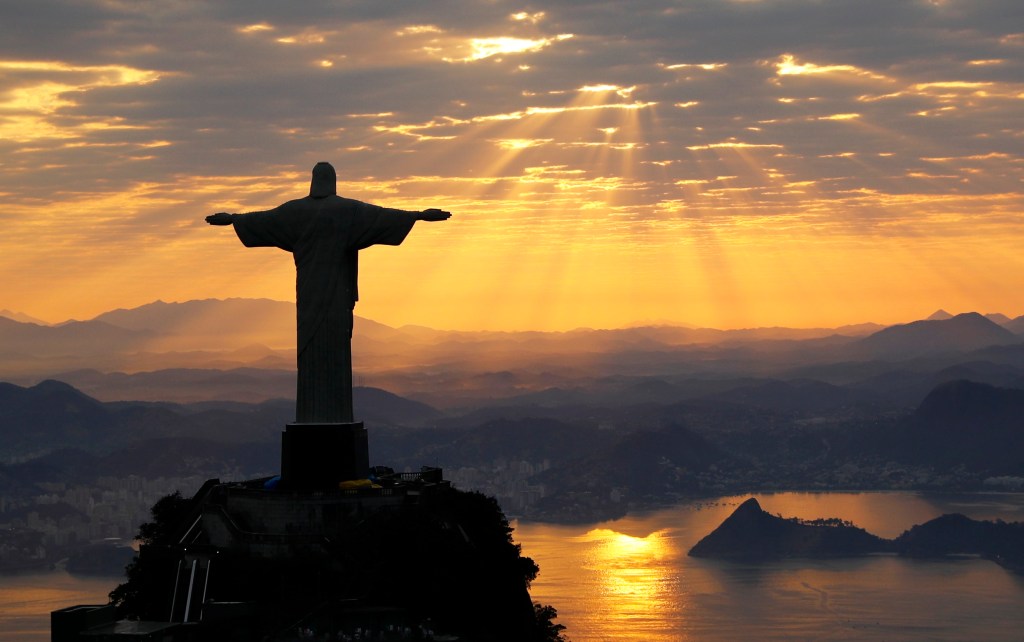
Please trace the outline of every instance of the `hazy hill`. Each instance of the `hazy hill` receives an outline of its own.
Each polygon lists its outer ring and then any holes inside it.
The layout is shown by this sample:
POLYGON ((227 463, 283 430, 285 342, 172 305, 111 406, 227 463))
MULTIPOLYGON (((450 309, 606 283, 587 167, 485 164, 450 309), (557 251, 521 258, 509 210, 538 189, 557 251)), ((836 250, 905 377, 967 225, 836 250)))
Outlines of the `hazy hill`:
POLYGON ((189 351, 234 349, 253 344, 282 349, 294 347, 295 321, 295 308, 293 304, 263 299, 232 299, 222 300, 208 299, 174 303, 158 301, 131 309, 119 309, 96 316, 92 321, 106 323, 131 330, 149 332, 154 338, 146 348, 151 352, 189 351))
POLYGON ((123 426, 113 418, 113 413, 101 403, 60 382, 45 381, 28 389, 6 383, 0 383, 0 441, 3 445, 3 458, 8 460, 42 454, 58 447, 82 446, 107 447, 124 436, 123 426))
POLYGON ((911 461, 922 461, 941 466, 965 465, 972 469, 988 470, 994 473, 1024 474, 1024 390, 1001 388, 969 381, 955 381, 938 386, 930 392, 912 416, 903 447, 906 458, 911 461))
POLYGON ((64 383, 56 381, 45 381, 27 388, 0 382, 0 439, 3 443, 2 458, 9 461, 36 457, 60 448, 76 448, 95 453, 109 452, 129 442, 158 437, 200 438, 231 443, 273 440, 292 415, 284 413, 278 404, 262 404, 249 408, 247 412, 230 412, 216 409, 184 414, 172 404, 102 403, 64 383))
POLYGON ((43 326, 47 326, 51 324, 21 312, 13 311, 6 309, 4 309, 0 311, 0 317, 5 318, 23 323, 29 323, 43 326))
MULTIPOLYGON (((113 310, 86 321, 70 321, 52 327, 0 318, 0 354, 10 357, 0 369, 0 377, 12 379, 28 373, 48 377, 61 370, 87 369, 138 371, 177 367, 234 367, 253 364, 275 367, 294 361, 295 314, 294 303, 259 299, 211 299, 172 303, 158 301, 134 308, 113 310)), ((656 353, 685 346, 743 346, 862 336, 881 327, 871 324, 830 328, 795 329, 774 327, 727 330, 665 326, 651 326, 609 330, 581 329, 565 332, 474 332, 444 331, 410 325, 397 329, 356 316, 353 343, 357 369, 369 372, 442 363, 454 368, 478 368, 482 360, 514 367, 544 362, 573 367, 587 365, 594 355, 616 355, 622 353, 656 353)), ((616 356, 615 366, 626 365, 616 356)))
POLYGON ((166 401, 186 404, 204 401, 231 401, 253 403, 276 398, 295 398, 296 375, 295 370, 267 369, 246 367, 226 369, 168 368, 153 371, 133 373, 115 372, 106 373, 91 369, 57 373, 54 377, 71 385, 85 393, 102 401, 166 401))
MULTIPOLYGON (((294 303, 262 299, 229 298, 224 300, 210 299, 168 303, 159 300, 136 308, 116 310, 101 314, 91 320, 141 332, 147 332, 160 339, 147 346, 152 351, 236 350, 251 345, 260 345, 277 350, 293 350, 295 345, 296 311, 294 303)), ((401 333, 385 325, 356 316, 354 336, 371 341, 386 342, 400 339, 401 333)))
POLYGON ((819 413, 838 410, 855 406, 878 406, 883 399, 873 391, 832 385, 824 382, 803 379, 789 381, 771 380, 737 387, 727 391, 707 396, 710 399, 775 410, 793 412, 819 413))
POLYGON ((1009 523, 973 520, 961 514, 947 514, 920 525, 916 525, 895 539, 896 549, 903 555, 917 557, 933 557, 970 554, 979 555, 1017 572, 1024 572, 1024 522, 1009 523))
MULTIPOLYGON (((718 394, 717 401, 790 412, 837 412, 847 407, 870 408, 874 403, 913 409, 933 386, 955 377, 1015 387, 1014 368, 1024 377, 1024 339, 973 313, 941 320, 919 322, 883 329, 870 324, 831 329, 756 328, 725 331, 705 328, 653 326, 608 330, 580 329, 567 332, 453 332, 413 326, 390 327, 357 317, 353 345, 356 382, 459 413, 487 412, 487 419, 525 415, 527 408, 549 409, 570 406, 614 407, 673 404, 718 394), (993 373, 972 365, 960 373, 939 371, 987 361, 1002 370, 993 373), (500 404, 509 414, 494 414, 500 404)), ((0 318, 0 378, 28 386, 48 377, 66 381, 100 400, 159 400, 186 403, 227 400, 251 403, 294 396, 294 304, 263 299, 210 300, 176 303, 156 302, 135 308, 104 313, 91 320, 47 327, 0 318)))
POLYGON ((1005 328, 1019 335, 1024 334, 1024 314, 1011 320, 1004 325, 1005 328))
POLYGON ((918 321, 886 328, 856 342, 853 347, 869 357, 888 360, 911 358, 928 354, 959 352, 967 352, 989 346, 1021 343, 1021 338, 978 313, 964 313, 948 319, 918 321))
MULTIPOLYGON (((182 406, 170 403, 100 402, 65 383, 47 380, 29 388, 0 382, 0 461, 14 461, 35 458, 62 448, 76 448, 97 454, 108 453, 137 441, 158 438, 196 439, 228 444, 259 443, 276 445, 285 424, 294 420, 294 404, 290 399, 252 404, 182 406)), ((439 412, 424 404, 399 397, 382 390, 356 386, 354 390, 354 403, 359 418, 375 426, 416 425, 436 420, 439 412)))
POLYGON ((18 493, 18 488, 7 483, 32 484, 46 482, 91 485, 100 477, 126 477, 132 475, 147 478, 214 477, 237 470, 244 476, 272 473, 280 468, 279 454, 269 442, 231 443, 195 437, 158 437, 126 442, 105 453, 90 452, 80 448, 63 448, 25 462, 0 466, 0 488, 5 492, 18 493))
MULTIPOLYGON (((917 408, 929 393, 939 385, 959 380, 967 380, 999 387, 1024 389, 1024 367, 1009 363, 1001 363, 980 359, 978 360, 967 360, 946 366, 941 363, 934 364, 934 368, 925 366, 915 370, 908 367, 898 367, 850 384, 854 388, 868 390, 900 407, 917 408)), ((1010 348, 1003 348, 1004 355, 1010 348)))
MULTIPOLYGON (((113 310, 86 321, 71 321, 51 326, 18 321, 0 316, 0 378, 20 381, 32 376, 50 377, 62 371, 88 368, 109 371, 141 371, 177 367, 234 368, 246 365, 280 368, 295 365, 295 304, 264 299, 209 300, 178 303, 154 302, 137 308, 113 310)), ((397 355, 408 349, 406 337, 393 328, 356 316, 354 342, 358 353, 370 359, 397 355)))
POLYGON ((16 321, 0 316, 0 354, 6 359, 29 356, 44 359, 71 355, 81 357, 101 357, 107 353, 142 349, 154 336, 153 332, 129 330, 100 321, 72 322, 58 326, 47 326, 16 321))
POLYGON ((295 304, 264 299, 247 299, 233 298, 224 300, 210 299, 168 303, 160 300, 133 309, 118 309, 101 314, 91 319, 129 329, 157 331, 161 334, 188 334, 199 339, 210 337, 227 337, 239 330, 247 330, 246 326, 261 325, 269 337, 295 327, 295 304))
MULTIPOLYGON (((403 348, 444 343, 450 352, 457 355, 466 352, 459 348, 471 345, 476 349, 509 345, 544 351, 556 346, 565 351, 607 352, 616 350, 685 345, 816 339, 836 334, 852 336, 865 335, 882 327, 874 324, 858 324, 836 329, 822 328, 799 329, 778 327, 725 330, 668 326, 645 326, 621 329, 579 329, 566 332, 489 332, 443 331, 417 326, 406 326, 396 329, 357 316, 354 342, 365 341, 370 351, 387 353, 388 346, 403 348)), ((158 301, 131 309, 121 309, 101 314, 91 320, 141 332, 148 332, 159 340, 150 343, 150 351, 236 349, 241 345, 260 344, 275 349, 287 349, 294 345, 295 312, 294 303, 260 299, 236 299, 211 299, 172 303, 158 301)))
POLYGON ((580 456, 557 469, 553 469, 541 475, 540 479, 567 494, 593 494, 601 496, 616 488, 624 490, 632 497, 668 497, 675 493, 693 492, 700 490, 699 473, 731 461, 730 456, 696 432, 676 423, 656 430, 642 429, 615 436, 613 440, 597 447, 593 444, 580 444, 576 450, 580 456))
POLYGON ((531 418, 494 420, 468 426, 410 433, 402 429, 371 429, 371 444, 374 458, 396 466, 442 465, 450 467, 492 465, 496 460, 539 462, 549 460, 554 466, 590 454, 603 447, 609 446, 619 438, 618 434, 606 431, 600 431, 584 422, 570 422, 544 418, 531 418))

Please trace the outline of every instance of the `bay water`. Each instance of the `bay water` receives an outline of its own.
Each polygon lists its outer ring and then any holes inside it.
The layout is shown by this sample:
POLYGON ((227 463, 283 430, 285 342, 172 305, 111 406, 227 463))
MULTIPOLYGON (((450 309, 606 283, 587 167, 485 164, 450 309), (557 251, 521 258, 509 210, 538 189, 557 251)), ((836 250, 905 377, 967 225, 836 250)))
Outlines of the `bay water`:
MULTIPOLYGON (((790 560, 753 564, 689 558, 685 553, 751 495, 702 500, 635 514, 614 521, 582 525, 561 525, 516 521, 514 538, 542 570, 530 589, 534 600, 555 606, 572 642, 789 640, 942 641, 964 640, 1017 641, 1024 639, 1024 578, 983 559, 916 560, 885 556, 831 560, 790 560)), ((938 494, 899 492, 864 493, 799 493, 753 494, 767 512, 801 518, 840 517, 887 539, 942 514, 957 512, 976 519, 1024 520, 1024 494, 938 494)), ((123 577, 79 577, 60 571, 0 576, 0 642, 48 642, 50 611, 72 605, 105 603, 107 594, 123 577)))
MULTIPOLYGON (((530 589, 533 600, 556 607, 568 638, 576 642, 619 641, 854 640, 901 641, 1024 641, 1024 578, 981 558, 922 560, 885 556, 828 560, 800 559, 755 564, 690 558, 686 551, 721 523, 748 495, 682 504, 598 524, 568 526, 523 522, 516 524, 515 538, 542 569, 530 589)), ((893 492, 885 493, 786 493, 754 495, 766 512, 799 518, 840 517, 887 539, 942 514, 957 512, 976 519, 1024 520, 1024 494, 931 494, 893 492)))

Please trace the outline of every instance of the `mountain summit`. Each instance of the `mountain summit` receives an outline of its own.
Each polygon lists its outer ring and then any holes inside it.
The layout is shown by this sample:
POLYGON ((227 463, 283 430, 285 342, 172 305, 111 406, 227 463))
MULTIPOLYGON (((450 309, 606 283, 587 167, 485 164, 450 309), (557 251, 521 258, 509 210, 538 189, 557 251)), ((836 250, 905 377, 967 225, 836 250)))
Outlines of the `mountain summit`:
POLYGON ((1020 337, 980 314, 972 312, 957 315, 946 319, 918 321, 886 328, 859 341, 855 345, 870 357, 889 360, 896 358, 912 358, 928 354, 966 352, 996 345, 1007 345, 1021 342, 1020 337))

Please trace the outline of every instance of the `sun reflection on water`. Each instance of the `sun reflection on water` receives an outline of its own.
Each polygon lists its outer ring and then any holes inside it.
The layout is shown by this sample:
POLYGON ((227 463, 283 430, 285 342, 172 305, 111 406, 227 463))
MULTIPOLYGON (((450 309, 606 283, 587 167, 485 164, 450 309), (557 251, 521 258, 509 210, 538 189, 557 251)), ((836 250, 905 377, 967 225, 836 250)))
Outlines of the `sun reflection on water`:
MULTIPOLYGON (((720 524, 748 495, 688 503, 597 525, 559 525, 530 522, 516 524, 516 538, 542 570, 530 589, 534 600, 554 606, 569 638, 575 642, 674 642, 692 640, 703 642, 818 640, 1021 640, 1023 583, 988 560, 913 560, 889 556, 826 560, 777 560, 754 564, 687 557, 689 548, 720 524)), ((789 493, 758 495, 764 510, 806 518, 839 516, 888 537, 944 513, 962 512, 976 519, 1022 521, 1024 502, 1018 495, 887 493, 789 493)))
POLYGON ((591 608, 600 613, 607 631, 628 630, 635 635, 644 633, 645 639, 660 640, 656 632, 663 629, 661 625, 667 611, 678 611, 678 575, 675 561, 679 554, 674 540, 666 529, 656 531, 644 536, 634 536, 606 528, 595 528, 574 539, 588 548, 582 569, 596 575, 598 590, 591 608))

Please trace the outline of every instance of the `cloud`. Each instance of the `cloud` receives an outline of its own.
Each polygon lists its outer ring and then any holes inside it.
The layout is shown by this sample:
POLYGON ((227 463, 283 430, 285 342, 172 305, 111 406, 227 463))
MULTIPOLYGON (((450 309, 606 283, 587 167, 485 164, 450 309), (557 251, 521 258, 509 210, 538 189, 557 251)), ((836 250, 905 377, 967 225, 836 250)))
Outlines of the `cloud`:
MULTIPOLYGON (((350 194, 399 206, 450 203, 476 222, 492 221, 488 242, 515 247, 539 211, 547 226, 586 227, 591 244, 605 248, 616 240, 635 249, 661 241, 655 231, 692 232, 693 221, 715 226, 720 242, 750 243, 757 233, 849 238, 978 235, 981 227, 1007 235, 1024 177, 1019 116, 1024 96, 1024 37, 1007 16, 1020 15, 1019 3, 1006 1, 830 0, 549 2, 542 9, 500 0, 483 4, 446 0, 428 3, 227 1, 219 3, 19 0, 0 4, 0 185, 7 211, 0 216, 22 242, 40 230, 16 219, 58 210, 81 229, 83 247, 101 244, 112 224, 125 243, 161 246, 160 226, 175 230, 168 242, 210 249, 196 214, 212 207, 266 208, 301 192, 309 166, 330 159, 350 194), (100 215, 105 207, 119 212, 113 220, 100 215)), ((62 247, 75 248, 75 234, 60 237, 62 247)), ((536 243, 564 247, 564 238, 536 243)))

